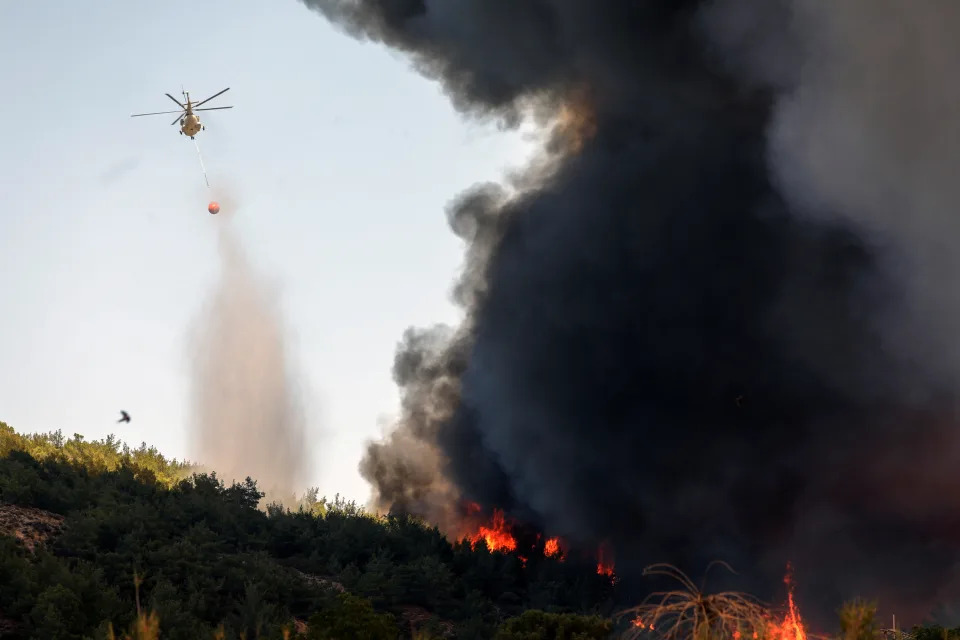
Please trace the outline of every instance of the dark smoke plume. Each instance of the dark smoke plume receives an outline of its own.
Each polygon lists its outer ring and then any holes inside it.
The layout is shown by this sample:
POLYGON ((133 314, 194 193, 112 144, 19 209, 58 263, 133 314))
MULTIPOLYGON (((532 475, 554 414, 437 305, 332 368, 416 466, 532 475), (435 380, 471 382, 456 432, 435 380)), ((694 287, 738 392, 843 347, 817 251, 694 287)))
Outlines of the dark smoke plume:
POLYGON ((609 539, 625 582, 648 562, 672 562, 694 576, 714 558, 726 559, 746 577, 737 586, 776 600, 787 560, 795 564, 798 599, 807 619, 830 625, 840 601, 858 595, 880 598, 881 610, 910 624, 960 594, 960 500, 955 402, 960 359, 950 330, 960 318, 960 296, 949 283, 960 263, 953 255, 957 181, 946 167, 960 149, 944 89, 960 17, 955 3, 786 0, 392 0, 301 0, 358 38, 368 38, 409 54, 420 72, 439 81, 462 113, 515 123, 531 112, 553 116, 554 136, 515 194, 494 185, 477 186, 450 206, 450 226, 467 244, 466 266, 453 294, 467 314, 461 328, 409 331, 398 351, 394 374, 403 394, 403 417, 385 441, 371 444, 361 466, 380 508, 418 513, 457 534, 460 500, 476 501, 588 547, 609 539))

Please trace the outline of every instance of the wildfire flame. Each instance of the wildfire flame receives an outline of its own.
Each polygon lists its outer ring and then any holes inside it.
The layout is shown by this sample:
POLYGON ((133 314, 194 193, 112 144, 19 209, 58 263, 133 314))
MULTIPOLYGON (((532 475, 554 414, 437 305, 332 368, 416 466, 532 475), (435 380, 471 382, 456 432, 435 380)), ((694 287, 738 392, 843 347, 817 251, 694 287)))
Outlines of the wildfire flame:
POLYGON ((556 555, 560 553, 559 541, 558 538, 550 538, 545 542, 544 551, 544 555, 550 557, 556 555))
MULTIPOLYGON (((652 623, 648 624, 639 616, 632 621, 633 626, 646 630, 650 631, 654 631, 655 627, 652 623)), ((739 632, 737 632, 734 637, 739 640, 739 632)))
MULTIPOLYGON (((494 508, 490 520, 482 524, 478 524, 484 510, 482 506, 475 502, 465 502, 464 509, 467 519, 474 523, 468 530, 472 529, 474 533, 467 533, 461 539, 470 543, 471 547, 475 549, 477 545, 482 539, 490 551, 509 552, 518 552, 517 557, 523 566, 527 565, 529 556, 522 548, 518 548, 518 542, 512 530, 512 525, 507 519, 502 509, 494 508)), ((552 557, 562 562, 566 559, 559 537, 551 537, 544 542, 543 553, 544 557, 552 557)), ((537 534, 536 538, 538 542, 542 539, 542 534, 537 534)), ((535 547, 531 547, 530 551, 535 551, 535 547)))
POLYGON ((612 557, 612 553, 607 543, 603 543, 599 546, 597 554, 598 558, 597 569, 597 574, 613 577, 614 571, 614 565, 612 557))
POLYGON ((655 622, 660 629, 658 636, 664 640, 676 640, 683 637, 704 637, 708 635, 735 640, 808 640, 808 636, 795 601, 792 576, 792 566, 788 564, 784 582, 787 588, 787 607, 782 619, 772 611, 749 601, 736 594, 720 594, 704 595, 678 570, 673 574, 686 583, 686 589, 675 592, 661 603, 645 604, 635 609, 641 611, 632 621, 632 627, 643 633, 655 631, 655 622), (704 617, 700 614, 709 611, 713 613, 704 617))
POLYGON ((490 526, 481 525, 476 533, 468 537, 472 547, 475 547, 483 539, 486 543, 487 548, 491 551, 514 551, 516 548, 516 541, 510 531, 509 527, 506 523, 503 511, 499 509, 494 509, 492 520, 490 526))
POLYGON ((793 591, 794 587, 792 576, 792 566, 788 564, 784 582, 787 588, 788 604, 788 608, 783 621, 779 626, 777 635, 780 640, 806 640, 806 633, 798 609, 795 604, 793 591))

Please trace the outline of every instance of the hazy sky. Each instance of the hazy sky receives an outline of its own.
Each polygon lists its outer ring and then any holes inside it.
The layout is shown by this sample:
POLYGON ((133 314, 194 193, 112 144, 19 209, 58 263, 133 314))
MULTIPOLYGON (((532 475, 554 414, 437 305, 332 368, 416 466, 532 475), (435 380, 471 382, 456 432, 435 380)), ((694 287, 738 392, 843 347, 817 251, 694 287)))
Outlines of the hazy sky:
POLYGON ((231 90, 207 106, 235 105, 233 110, 206 113, 198 141, 213 188, 230 190, 240 203, 235 223, 257 271, 276 282, 295 357, 310 395, 312 482, 330 497, 336 492, 364 502, 369 491, 356 471, 365 440, 381 433, 380 419, 397 409, 397 394, 390 373, 395 347, 405 327, 457 320, 448 292, 461 260, 461 244, 446 227, 445 205, 463 189, 522 165, 532 146, 521 135, 462 120, 435 84, 414 73, 405 59, 377 44, 362 44, 340 33, 296 0, 174 0, 170 2, 50 0, 0 3, 0 119, 5 125, 0 151, 0 419, 25 432, 56 430, 98 439, 112 432, 133 446, 145 441, 171 457, 188 457, 189 379, 187 332, 218 275, 216 228, 224 219, 205 212, 209 196, 193 144, 169 124, 175 115, 130 119, 132 113, 177 109, 164 93, 179 97, 181 85, 199 100, 229 86, 231 90), (131 424, 115 424, 121 408, 131 412, 131 424))

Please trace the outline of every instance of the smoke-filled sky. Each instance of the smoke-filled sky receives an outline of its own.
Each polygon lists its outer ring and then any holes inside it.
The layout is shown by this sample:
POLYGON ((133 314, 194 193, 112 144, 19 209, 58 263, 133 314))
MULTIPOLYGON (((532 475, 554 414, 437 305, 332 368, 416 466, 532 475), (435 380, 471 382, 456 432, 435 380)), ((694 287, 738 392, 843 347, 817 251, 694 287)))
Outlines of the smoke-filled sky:
POLYGON ((960 594, 956 410, 960 297, 957 286, 957 87, 950 72, 959 52, 960 8, 951 0, 460 0, 232 2, 57 4, 4 4, 0 13, 0 78, 18 97, 0 104, 0 119, 16 123, 0 151, 0 288, 7 303, 0 319, 0 419, 26 430, 61 429, 151 442, 174 454, 185 451, 191 410, 185 336, 217 278, 216 219, 205 214, 196 153, 164 120, 128 119, 130 112, 160 110, 182 82, 197 95, 232 86, 200 141, 212 182, 229 182, 244 204, 237 228, 257 273, 276 282, 284 340, 318 399, 305 420, 330 432, 310 451, 323 491, 365 497, 355 467, 374 483, 381 506, 410 509, 454 529, 459 499, 478 500, 588 547, 609 539, 624 574, 648 562, 674 562, 693 575, 717 556, 735 565, 758 595, 774 595, 787 560, 794 561, 801 605, 821 619, 852 594, 879 597, 882 609, 907 621, 960 594), (527 151, 515 133, 478 139, 477 115, 513 123, 532 111, 557 124, 554 142, 511 194, 498 185, 504 165, 518 165, 527 151), (393 373, 403 408, 390 436, 364 450, 364 439, 378 434, 377 416, 394 408, 393 373), (127 428, 111 424, 120 407, 135 418, 127 428), (463 325, 445 300, 454 283, 463 325))
POLYGON ((165 116, 130 118, 130 114, 175 108, 163 92, 178 96, 182 84, 196 99, 232 87, 210 104, 235 106, 233 110, 208 112, 199 142, 215 197, 231 192, 241 204, 232 227, 254 274, 274 295, 285 348, 303 391, 309 483, 363 502, 370 489, 357 470, 365 439, 381 434, 380 417, 397 411, 397 390, 390 376, 394 350, 406 326, 458 318, 446 295, 461 258, 460 241, 449 232, 442 212, 447 200, 479 178, 498 179, 503 168, 521 164, 530 145, 520 135, 462 121, 435 84, 420 77, 382 48, 365 46, 329 27, 295 1, 226 0, 153 2, 52 0, 48 2, 0 2, 0 82, 9 93, 0 103, 0 120, 8 124, 0 151, 0 420, 28 433, 58 429, 96 439, 112 432, 134 446, 144 441, 175 457, 193 456, 189 428, 195 417, 191 389, 197 373, 189 336, 220 282, 219 218, 206 213, 208 195, 194 147, 165 116), (131 424, 116 424, 121 408, 132 414, 131 424))
POLYGON ((754 593, 774 596, 788 560, 796 563, 799 592, 814 620, 826 620, 841 600, 858 595, 880 598, 882 611, 915 621, 943 600, 960 598, 960 494, 955 489, 960 448, 954 415, 960 358, 954 331, 959 321, 957 179, 959 98, 950 70, 959 52, 960 7, 949 1, 686 0, 464 0, 453 4, 423 0, 301 0, 348 33, 406 54, 422 74, 438 81, 464 115, 495 114, 511 122, 531 106, 557 113, 561 124, 553 163, 525 181, 522 195, 509 199, 493 184, 469 189, 449 212, 452 229, 470 245, 458 296, 467 316, 461 328, 411 330, 394 366, 406 410, 390 438, 369 448, 362 464, 384 508, 413 510, 455 530, 460 499, 506 508, 511 514, 584 545, 611 539, 625 574, 649 562, 669 561, 696 575, 713 558, 725 559, 745 573, 754 593))

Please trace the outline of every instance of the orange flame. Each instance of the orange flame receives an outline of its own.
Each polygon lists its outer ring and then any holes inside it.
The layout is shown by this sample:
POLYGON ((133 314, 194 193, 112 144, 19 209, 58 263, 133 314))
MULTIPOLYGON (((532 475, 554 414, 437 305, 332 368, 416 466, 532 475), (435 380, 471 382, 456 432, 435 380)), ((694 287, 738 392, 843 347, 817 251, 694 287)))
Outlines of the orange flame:
MULTIPOLYGON (((792 578, 792 566, 788 564, 784 582, 787 588, 787 610, 781 622, 773 621, 769 612, 764 616, 764 621, 759 633, 756 627, 751 634, 747 630, 745 633, 752 635, 753 640, 772 640, 807 640, 808 636, 794 598, 794 584, 792 578)), ((632 620, 632 626, 645 631, 654 631, 654 625, 650 622, 645 621, 640 615, 632 620)), ((735 629, 732 634, 732 640, 742 640, 746 637, 741 629, 735 629)))
POLYGON ((644 622, 642 618, 638 616, 638 617, 633 620, 632 624, 636 627, 647 630, 652 631, 656 629, 652 623, 648 624, 644 622))
POLYGON ((607 543, 602 543, 598 549, 598 555, 597 574, 612 577, 614 573, 614 565, 611 552, 607 543))
MULTIPOLYGON (((466 533, 461 539, 469 542, 474 550, 479 542, 483 540, 490 551, 513 552, 524 550, 518 548, 517 540, 513 533, 511 524, 507 520, 502 509, 494 508, 492 517, 486 524, 474 525, 475 529, 473 533, 466 533)), ((560 545, 560 537, 555 537, 545 540, 543 555, 547 557, 555 557, 561 562, 565 560, 565 554, 560 545)), ((470 501, 464 503, 464 510, 468 519, 478 523, 477 515, 484 511, 483 507, 478 503, 470 501)), ((528 555, 518 553, 517 557, 525 568, 528 560, 528 555)), ((537 534, 537 540, 542 539, 542 534, 537 534)))
POLYGON ((784 582, 787 588, 788 602, 788 609, 783 621, 779 626, 778 631, 779 640, 806 640, 806 633, 798 609, 795 604, 793 590, 794 586, 792 578, 792 566, 788 564, 784 582))
POLYGON ((480 526, 476 533, 469 537, 471 546, 475 548, 476 544, 481 540, 485 540, 487 548, 491 551, 496 551, 501 550, 508 551, 512 551, 516 549, 516 541, 505 521, 503 511, 499 509, 494 509, 491 526, 480 526))
POLYGON ((544 555, 548 557, 556 555, 560 553, 559 538, 550 538, 545 542, 544 551, 544 555))

